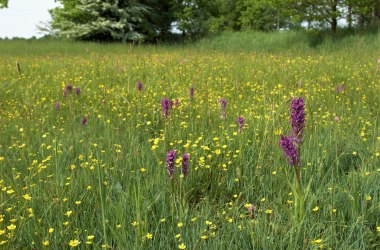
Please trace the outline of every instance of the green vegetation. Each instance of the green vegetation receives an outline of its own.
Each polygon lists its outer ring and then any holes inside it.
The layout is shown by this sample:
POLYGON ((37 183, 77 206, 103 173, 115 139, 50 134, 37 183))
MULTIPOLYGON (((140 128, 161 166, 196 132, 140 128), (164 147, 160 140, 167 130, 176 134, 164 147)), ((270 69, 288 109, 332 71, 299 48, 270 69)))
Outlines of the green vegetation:
POLYGON ((144 41, 153 42, 174 39, 173 27, 180 31, 183 37, 190 38, 198 38, 224 31, 273 31, 293 29, 300 29, 304 26, 312 30, 330 29, 333 34, 337 32, 340 20, 345 20, 348 29, 357 28, 364 28, 370 26, 379 26, 380 20, 380 2, 376 0, 231 0, 186 0, 182 1, 168 0, 109 0, 105 1, 73 0, 57 0, 63 5, 51 10, 52 19, 51 26, 42 28, 53 36, 64 37, 77 40, 98 41, 125 41, 140 42, 144 41))
POLYGON ((317 46, 310 44, 310 36, 303 32, 263 33, 229 33, 185 45, 166 46, 78 43, 51 40, 37 41, 0 41, 0 247, 6 249, 64 249, 68 248, 163 249, 377 249, 380 245, 380 94, 379 34, 335 37, 334 43, 327 34, 317 46), (296 210, 295 171, 287 162, 279 146, 281 135, 290 132, 289 105, 292 97, 305 97, 306 126, 303 139, 300 171, 305 189, 303 212, 296 210), (165 159, 169 150, 177 150, 174 179, 169 178, 165 159), (186 177, 181 176, 181 156, 189 152, 189 171, 186 177), (161 100, 166 97, 174 102, 167 118, 162 115, 161 100), (244 126, 240 134, 237 122, 239 116, 244 117, 244 126), (221 97, 227 101, 225 113, 220 103, 221 97), (188 94, 191 87, 196 91, 192 100, 188 94), (142 91, 137 90, 137 81, 142 81, 142 91))

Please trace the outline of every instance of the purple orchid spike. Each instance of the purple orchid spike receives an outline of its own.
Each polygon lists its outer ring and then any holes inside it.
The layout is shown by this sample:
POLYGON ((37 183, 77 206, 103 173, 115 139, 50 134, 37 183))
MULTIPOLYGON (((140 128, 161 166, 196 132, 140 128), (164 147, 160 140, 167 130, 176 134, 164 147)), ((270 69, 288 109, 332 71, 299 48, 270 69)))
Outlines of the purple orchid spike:
POLYGON ((82 125, 86 125, 87 123, 87 117, 85 116, 83 116, 82 121, 81 120, 82 125))
POLYGON ((244 117, 240 116, 237 118, 237 121, 239 129, 239 133, 241 133, 244 127, 244 121, 245 123, 244 117))
POLYGON ((299 156, 297 150, 297 149, 294 145, 292 137, 288 137, 283 135, 281 135, 281 139, 279 143, 279 144, 283 151, 285 156, 288 160, 288 163, 292 166, 300 166, 299 156))
POLYGON ((290 122, 292 127, 292 131, 294 138, 301 142, 302 139, 303 131, 305 127, 305 108, 304 99, 302 98, 294 98, 292 101, 291 105, 290 114, 290 122))
POLYGON ((60 109, 60 103, 57 101, 55 104, 55 108, 58 112, 60 109))
POLYGON ((186 177, 188 173, 189 159, 189 155, 190 154, 186 153, 182 156, 182 173, 186 179, 186 177))
POLYGON ((143 88, 142 83, 140 80, 137 84, 137 88, 140 93, 142 90, 142 86, 143 88))
POLYGON ((173 180, 174 177, 175 167, 176 154, 175 150, 171 150, 167 153, 166 160, 166 167, 169 174, 170 179, 173 180))

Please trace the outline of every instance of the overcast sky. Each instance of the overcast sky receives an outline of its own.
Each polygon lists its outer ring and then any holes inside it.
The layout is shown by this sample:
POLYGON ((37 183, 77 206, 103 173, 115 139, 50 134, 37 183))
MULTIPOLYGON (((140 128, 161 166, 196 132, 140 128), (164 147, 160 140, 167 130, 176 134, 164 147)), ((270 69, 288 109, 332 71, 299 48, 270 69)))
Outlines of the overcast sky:
POLYGON ((22 37, 29 38, 33 36, 39 37, 41 36, 36 28, 37 23, 38 25, 41 21, 45 22, 50 20, 50 15, 48 10, 59 5, 53 1, 55 0, 9 0, 9 4, 7 9, 0 9, 0 37, 3 38, 22 37))

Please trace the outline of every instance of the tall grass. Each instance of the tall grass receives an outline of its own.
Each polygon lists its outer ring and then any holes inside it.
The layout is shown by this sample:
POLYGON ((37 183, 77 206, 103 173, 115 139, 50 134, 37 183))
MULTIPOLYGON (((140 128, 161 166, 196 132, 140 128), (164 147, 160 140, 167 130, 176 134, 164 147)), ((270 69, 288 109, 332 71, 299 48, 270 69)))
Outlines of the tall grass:
POLYGON ((333 49, 338 45, 328 42, 310 50, 306 40, 299 40, 296 33, 282 34, 239 34, 226 35, 186 46, 164 47, 60 42, 56 41, 14 42, 0 41, 0 168, 0 245, 5 249, 43 248, 64 249, 71 246, 79 248, 152 249, 217 249, 377 249, 380 241, 380 199, 379 195, 380 133, 380 72, 377 60, 379 48, 378 36, 348 37, 339 41, 343 48, 333 49), (288 165, 278 145, 280 134, 289 131, 289 105, 291 97, 305 97, 306 117, 300 172, 305 183, 311 182, 302 220, 294 219, 294 169, 288 165), (170 180, 165 165, 166 153, 172 149, 178 150, 175 179, 170 180), (179 106, 172 109, 167 119, 162 116, 160 102, 163 97, 179 101, 179 106), (189 175, 184 179, 180 174, 181 156, 190 153, 189 175), (81 89, 80 95, 72 93, 63 98, 62 91, 68 84, 81 89), (227 99, 227 117, 222 119, 219 98, 227 99), (239 134, 236 118, 243 115, 246 126, 239 134), (191 85, 195 88, 194 100, 188 98, 191 85), (142 92, 136 90, 139 79, 143 84, 142 92), (87 116, 87 125, 81 125, 82 116, 87 116), (16 60, 20 64, 21 76, 17 69, 16 60), (61 109, 54 109, 58 100, 61 109))

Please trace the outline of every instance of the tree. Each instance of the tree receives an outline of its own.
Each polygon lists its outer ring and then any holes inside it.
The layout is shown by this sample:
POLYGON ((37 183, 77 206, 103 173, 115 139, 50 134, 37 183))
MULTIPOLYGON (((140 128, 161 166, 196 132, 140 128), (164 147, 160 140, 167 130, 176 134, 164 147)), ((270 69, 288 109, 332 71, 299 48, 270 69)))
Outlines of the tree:
POLYGON ((148 7, 150 11, 149 15, 144 15, 144 19, 141 25, 139 25, 141 28, 141 32, 146 35, 147 39, 153 41, 159 39, 165 39, 171 35, 172 23, 175 22, 174 10, 176 5, 177 0, 140 0, 140 3, 148 7))
POLYGON ((8 6, 8 0, 0 0, 0 8, 7 8, 8 6))
POLYGON ((288 10, 283 0, 240 0, 238 5, 238 9, 240 12, 240 16, 239 20, 243 29, 251 29, 263 31, 267 31, 276 30, 290 26, 290 20, 288 10))
POLYGON ((346 5, 350 7, 349 8, 350 11, 347 19, 352 22, 356 23, 358 26, 362 27, 367 25, 374 24, 378 23, 380 20, 380 1, 376 0, 346 0, 346 5))
POLYGON ((338 20, 343 17, 344 1, 342 0, 288 0, 288 7, 292 14, 298 22, 307 21, 310 27, 313 22, 319 25, 329 24, 332 32, 335 33, 338 25, 338 20))
POLYGON ((176 19, 177 28, 181 31, 186 35, 192 37, 190 36, 198 35, 198 36, 206 34, 208 31, 208 21, 212 16, 209 11, 210 5, 212 1, 202 0, 186 0, 177 2, 177 4, 174 8, 174 16, 176 19))
POLYGON ((60 0, 63 8, 59 7, 51 10, 50 12, 53 18, 52 27, 57 30, 59 35, 62 36, 79 40, 87 40, 108 41, 112 40, 121 41, 140 41, 144 39, 144 34, 138 31, 142 28, 138 26, 143 22, 143 16, 149 12, 147 7, 133 0, 60 0))

